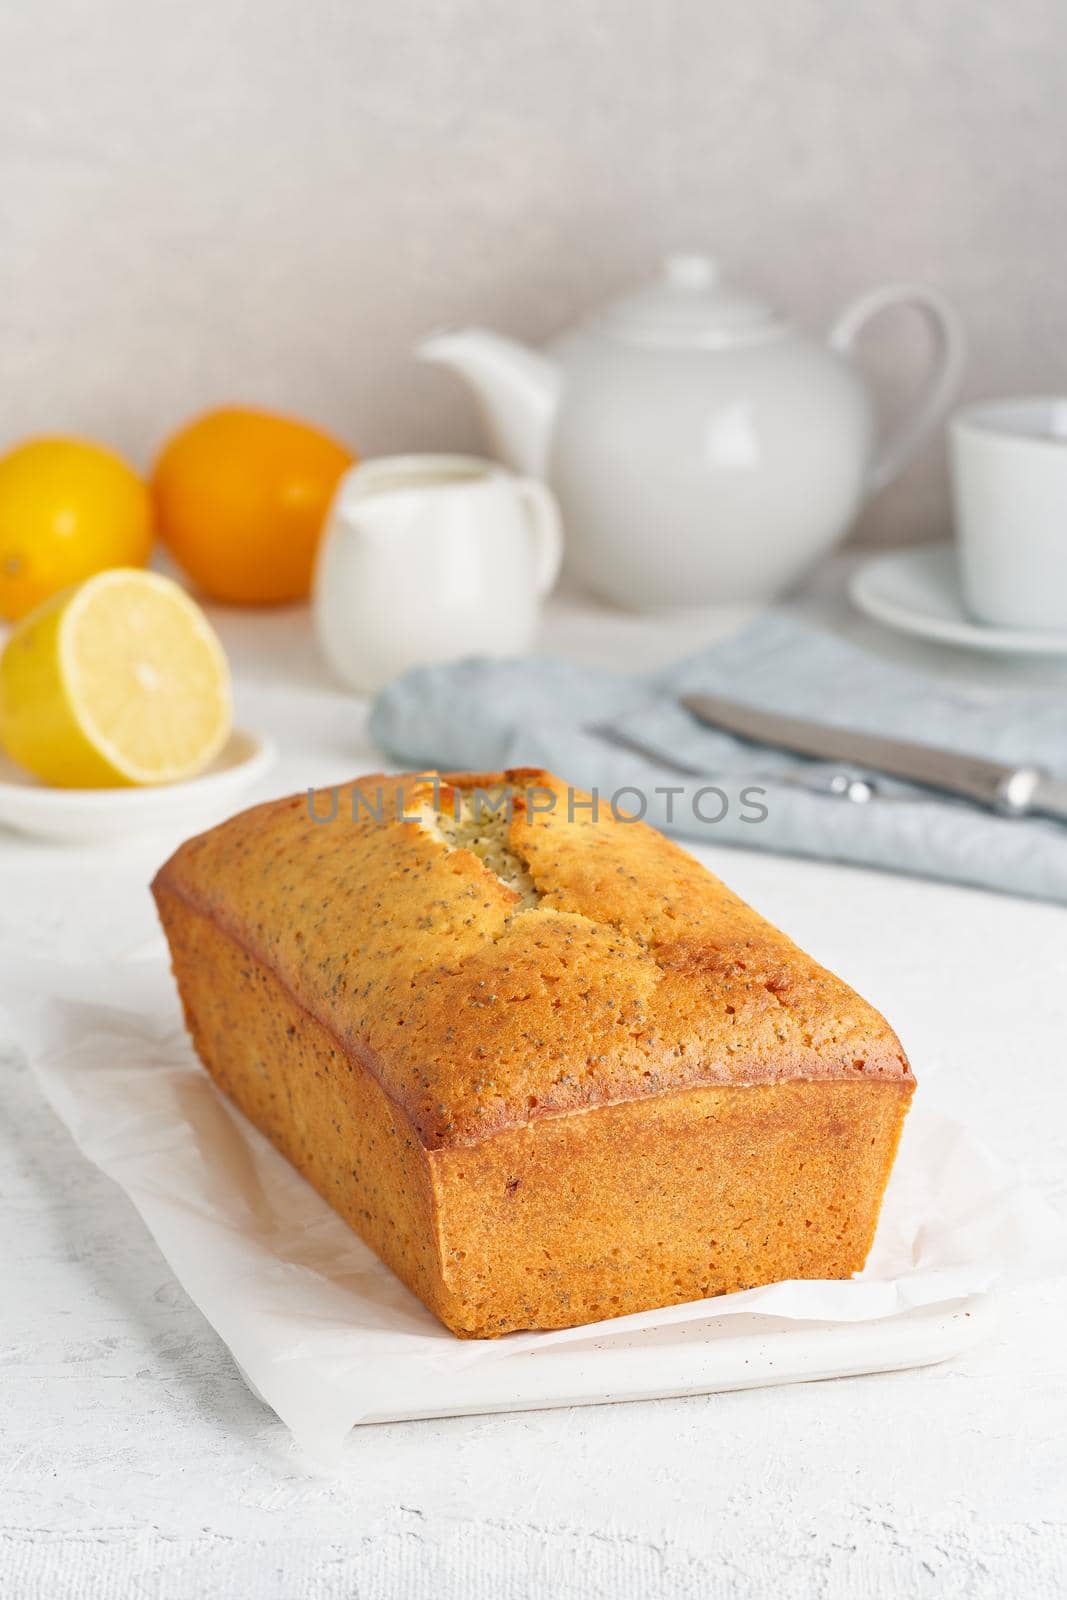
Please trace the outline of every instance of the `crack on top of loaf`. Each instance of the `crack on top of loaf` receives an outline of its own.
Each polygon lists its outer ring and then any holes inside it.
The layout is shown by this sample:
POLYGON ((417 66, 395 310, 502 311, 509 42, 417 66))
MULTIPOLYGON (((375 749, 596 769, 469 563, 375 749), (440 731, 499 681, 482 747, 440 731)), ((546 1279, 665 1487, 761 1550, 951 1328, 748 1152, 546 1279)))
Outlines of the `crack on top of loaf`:
POLYGON ((540 908, 541 896, 526 863, 510 844, 512 809, 509 795, 491 793, 480 787, 469 789, 450 784, 439 786, 436 795, 419 806, 416 813, 421 826, 438 842, 450 850, 465 850, 474 855, 487 871, 517 896, 515 912, 540 908))

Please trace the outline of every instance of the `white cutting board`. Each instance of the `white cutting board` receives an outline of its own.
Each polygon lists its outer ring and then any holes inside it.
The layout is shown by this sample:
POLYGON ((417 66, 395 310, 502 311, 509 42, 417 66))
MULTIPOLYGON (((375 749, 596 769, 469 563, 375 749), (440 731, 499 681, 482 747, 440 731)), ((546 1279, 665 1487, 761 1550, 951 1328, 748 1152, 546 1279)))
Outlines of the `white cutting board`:
POLYGON ((175 1010, 165 968, 142 962, 123 979, 136 1010, 50 994, 44 1004, 26 986, 4 1002, 23 1011, 23 1041, 46 1094, 88 1157, 123 1186, 179 1278, 256 1386, 303 1446, 324 1455, 337 1449, 353 1423, 565 1406, 729 1390, 921 1366, 952 1358, 989 1331, 988 1295, 1006 1273, 1039 1256, 1052 1223, 1035 1215, 1033 1200, 959 1124, 922 1105, 912 1112, 887 1193, 868 1267, 854 1282, 778 1284, 723 1298, 557 1333, 519 1333, 497 1341, 461 1341, 450 1336, 268 1142, 221 1096, 197 1063, 175 1010))
MULTIPOLYGON (((862 1323, 818 1323, 758 1315, 737 1315, 637 1333, 627 1337, 596 1338, 523 1350, 496 1363, 443 1374, 412 1369, 398 1379, 385 1378, 378 1403, 359 1422, 375 1423, 673 1397, 821 1380, 932 1365, 955 1356, 989 1335, 996 1316, 992 1296, 975 1296, 946 1305, 920 1308, 887 1319, 862 1323)), ((241 1368, 246 1384, 262 1399, 256 1386, 241 1368)))

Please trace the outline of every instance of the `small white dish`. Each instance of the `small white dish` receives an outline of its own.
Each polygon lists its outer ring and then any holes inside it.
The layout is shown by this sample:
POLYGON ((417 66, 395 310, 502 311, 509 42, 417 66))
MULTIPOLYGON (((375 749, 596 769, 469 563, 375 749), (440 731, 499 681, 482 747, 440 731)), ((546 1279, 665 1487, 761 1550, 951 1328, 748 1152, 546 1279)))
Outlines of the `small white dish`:
POLYGON ((164 832, 179 826, 189 834, 221 816, 272 765, 276 754, 272 741, 235 729, 220 754, 204 774, 185 782, 149 787, 97 789, 61 789, 42 784, 0 752, 0 825, 40 838, 67 843, 110 843, 141 833, 164 832))
POLYGON ((868 562, 852 577, 849 587, 852 600, 861 611, 892 628, 954 646, 992 652, 1037 655, 1067 655, 1067 630, 1034 629, 987 624, 976 621, 966 609, 961 588, 956 550, 952 542, 897 550, 868 562))

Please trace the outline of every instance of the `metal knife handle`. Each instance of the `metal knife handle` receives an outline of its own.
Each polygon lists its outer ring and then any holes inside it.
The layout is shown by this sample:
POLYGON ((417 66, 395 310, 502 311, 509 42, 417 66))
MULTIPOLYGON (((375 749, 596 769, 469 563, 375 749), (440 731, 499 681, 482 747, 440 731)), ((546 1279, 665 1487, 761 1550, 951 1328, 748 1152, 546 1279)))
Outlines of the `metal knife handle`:
POLYGON ((778 714, 709 695, 684 696, 682 703, 702 721, 743 738, 763 744, 822 759, 838 760, 969 798, 1012 816, 1028 812, 1044 773, 1033 766, 1013 766, 979 757, 778 714))

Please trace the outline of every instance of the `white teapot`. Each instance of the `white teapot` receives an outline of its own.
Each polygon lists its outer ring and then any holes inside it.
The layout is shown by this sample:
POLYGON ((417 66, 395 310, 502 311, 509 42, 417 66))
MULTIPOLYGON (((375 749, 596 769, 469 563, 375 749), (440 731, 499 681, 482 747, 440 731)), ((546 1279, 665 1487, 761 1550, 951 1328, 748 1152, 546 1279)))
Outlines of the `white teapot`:
POLYGON ((826 343, 800 333, 762 304, 721 287, 714 263, 701 255, 670 256, 660 280, 614 303, 540 352, 483 330, 445 331, 424 341, 418 354, 458 372, 474 390, 495 453, 515 470, 548 479, 562 508, 569 570, 593 592, 627 608, 762 602, 782 592, 843 535, 865 499, 895 477, 952 402, 962 373, 964 340, 958 316, 936 292, 909 283, 879 287, 850 304, 837 319, 826 343), (932 371, 908 418, 879 443, 868 385, 850 357, 856 337, 872 316, 895 306, 911 306, 925 317, 936 344, 932 371))

